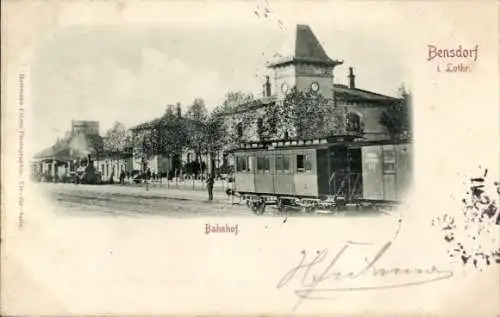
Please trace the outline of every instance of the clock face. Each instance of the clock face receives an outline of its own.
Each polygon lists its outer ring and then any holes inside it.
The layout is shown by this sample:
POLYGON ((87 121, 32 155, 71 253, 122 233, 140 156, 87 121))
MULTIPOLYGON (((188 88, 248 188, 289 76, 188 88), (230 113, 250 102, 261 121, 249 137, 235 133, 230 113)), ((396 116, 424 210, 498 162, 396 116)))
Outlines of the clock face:
POLYGON ((281 86, 281 89, 283 93, 286 93, 288 91, 288 87, 287 83, 283 83, 281 86))
POLYGON ((312 91, 317 92, 319 89, 319 84, 317 82, 313 82, 311 85, 311 87, 312 91))

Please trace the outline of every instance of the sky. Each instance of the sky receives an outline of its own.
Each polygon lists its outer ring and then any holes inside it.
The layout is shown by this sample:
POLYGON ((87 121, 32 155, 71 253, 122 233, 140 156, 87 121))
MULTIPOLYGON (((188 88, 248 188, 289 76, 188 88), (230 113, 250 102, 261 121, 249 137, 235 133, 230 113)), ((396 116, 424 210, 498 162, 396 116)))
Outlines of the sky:
POLYGON ((72 120, 96 120, 100 122, 100 133, 104 134, 117 120, 130 127, 162 115, 167 105, 180 102, 184 110, 196 98, 202 98, 209 110, 222 103, 228 91, 241 91, 259 96, 265 77, 271 73, 265 66, 277 52, 284 56, 292 50, 296 23, 309 24, 330 58, 343 60, 344 64, 335 68, 335 83, 347 83, 348 67, 354 67, 357 87, 394 96, 400 84, 410 85, 411 75, 407 66, 407 51, 404 44, 405 35, 401 17, 374 14, 371 19, 354 20, 339 17, 320 21, 279 18, 263 20, 264 9, 257 7, 251 14, 256 18, 229 24, 225 21, 212 21, 193 23, 179 21, 159 24, 86 24, 61 27, 39 43, 31 70, 34 125, 37 151, 50 146, 70 128, 72 120))

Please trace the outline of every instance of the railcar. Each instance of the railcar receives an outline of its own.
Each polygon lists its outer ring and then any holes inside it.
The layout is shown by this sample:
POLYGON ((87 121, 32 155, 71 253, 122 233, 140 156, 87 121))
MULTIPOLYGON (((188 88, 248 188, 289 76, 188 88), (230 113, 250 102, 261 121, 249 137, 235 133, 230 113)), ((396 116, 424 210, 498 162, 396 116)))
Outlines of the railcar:
POLYGON ((386 141, 368 142, 348 136, 310 140, 289 140, 266 142, 242 143, 233 153, 236 164, 233 193, 241 197, 256 214, 263 214, 267 205, 275 205, 280 209, 285 206, 295 205, 308 213, 319 208, 342 210, 348 205, 364 206, 376 204, 396 204, 402 200, 410 184, 412 176, 411 158, 412 154, 412 143, 398 143, 386 141))

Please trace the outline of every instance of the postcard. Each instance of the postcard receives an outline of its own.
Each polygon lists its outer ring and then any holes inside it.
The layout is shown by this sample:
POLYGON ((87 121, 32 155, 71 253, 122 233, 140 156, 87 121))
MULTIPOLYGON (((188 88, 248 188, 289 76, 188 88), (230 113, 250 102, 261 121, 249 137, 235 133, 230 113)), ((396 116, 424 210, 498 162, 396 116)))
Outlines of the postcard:
POLYGON ((497 2, 423 1, 151 1, 6 1, 2 2, 2 241, 1 315, 9 316, 430 316, 499 316, 500 210, 499 8, 497 2))

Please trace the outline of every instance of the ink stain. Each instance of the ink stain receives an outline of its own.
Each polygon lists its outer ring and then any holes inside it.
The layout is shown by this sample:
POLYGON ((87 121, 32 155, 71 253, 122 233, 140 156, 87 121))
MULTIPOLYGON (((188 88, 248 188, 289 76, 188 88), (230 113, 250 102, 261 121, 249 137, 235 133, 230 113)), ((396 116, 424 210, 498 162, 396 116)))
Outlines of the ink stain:
POLYGON ((469 178, 468 190, 465 196, 462 200, 462 212, 459 217, 448 214, 432 219, 431 226, 437 226, 443 233, 443 239, 452 246, 446 251, 450 258, 459 258, 463 266, 469 265, 480 269, 493 263, 500 264, 500 249, 498 246, 498 236, 490 233, 497 233, 500 225, 500 211, 497 206, 497 202, 500 197, 500 182, 496 181, 492 183, 496 188, 496 192, 499 196, 494 199, 486 193, 489 192, 487 176, 489 169, 485 169, 482 177, 477 177, 469 178))

